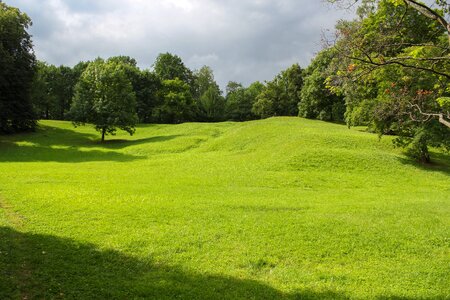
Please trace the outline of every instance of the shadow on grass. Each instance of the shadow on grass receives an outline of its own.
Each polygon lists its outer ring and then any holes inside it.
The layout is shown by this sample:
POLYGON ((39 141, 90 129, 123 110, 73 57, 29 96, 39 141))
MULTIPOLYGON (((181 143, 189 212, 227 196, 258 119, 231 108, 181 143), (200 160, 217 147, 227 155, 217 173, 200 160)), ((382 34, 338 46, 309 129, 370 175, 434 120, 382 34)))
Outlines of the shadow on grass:
POLYGON ((23 233, 8 227, 0 227, 0 299, 56 299, 60 298, 75 299, 171 299, 175 298, 182 299, 348 299, 343 295, 332 292, 322 292, 304 291, 292 294, 287 294, 257 281, 188 272, 180 268, 161 265, 149 260, 145 261, 111 250, 101 250, 90 244, 82 244, 71 240, 48 235, 23 233))
POLYGON ((82 151, 75 147, 65 148, 53 148, 49 146, 34 145, 30 146, 26 145, 18 145, 14 143, 6 142, 0 142, 0 162, 50 162, 73 163, 95 161, 106 161, 127 162, 144 158, 146 157, 137 156, 111 151, 100 151, 98 150, 82 151))
POLYGON ((111 149, 119 149, 131 146, 149 143, 163 142, 172 140, 182 135, 169 135, 167 136, 157 136, 145 138, 129 140, 121 139, 115 139, 105 140, 104 142, 98 141, 93 141, 82 146, 86 147, 101 147, 111 149))
POLYGON ((422 163, 418 162, 411 158, 405 157, 398 157, 398 159, 402 164, 407 165, 413 166, 422 170, 430 172, 440 172, 446 175, 450 175, 450 156, 442 153, 433 152, 431 155, 432 163, 422 163))
POLYGON ((83 133, 71 130, 47 126, 41 126, 37 132, 33 133, 25 133, 0 137, 0 162, 36 162, 40 161, 65 162, 69 163, 95 161, 109 161, 126 162, 146 158, 143 156, 138 156, 116 152, 114 150, 122 149, 127 147, 136 145, 169 141, 178 137, 180 135, 157 136, 145 138, 125 140, 123 139, 111 139, 101 143, 96 134, 83 133), (100 150, 82 150, 79 148, 96 148, 100 150))
MULTIPOLYGON (((190 272, 179 267, 169 266, 154 262, 151 258, 147 260, 140 259, 112 250, 102 250, 90 243, 80 243, 70 239, 41 234, 23 233, 9 227, 0 227, 0 299, 350 299, 345 294, 328 291, 301 290, 291 293, 285 293, 258 281, 190 272)), ((398 297, 392 295, 374 297, 378 299, 416 299, 409 297, 398 297)))

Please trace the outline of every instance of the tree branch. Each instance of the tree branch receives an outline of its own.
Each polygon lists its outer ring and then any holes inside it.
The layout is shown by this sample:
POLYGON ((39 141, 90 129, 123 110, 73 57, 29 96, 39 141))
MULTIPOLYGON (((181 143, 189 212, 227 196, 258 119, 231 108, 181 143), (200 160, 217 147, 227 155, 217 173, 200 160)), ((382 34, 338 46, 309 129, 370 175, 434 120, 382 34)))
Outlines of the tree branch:
POLYGON ((450 36, 450 27, 447 21, 440 15, 435 11, 426 5, 414 0, 403 0, 406 5, 409 5, 421 13, 425 16, 431 19, 438 21, 445 29, 450 36))
MULTIPOLYGON (((426 119, 421 122, 427 122, 430 118, 435 117, 437 117, 440 123, 450 128, 450 121, 446 120, 444 116, 444 113, 429 113, 423 112, 419 105, 410 103, 410 105, 412 108, 416 108, 419 112, 422 115, 426 117, 426 119)), ((408 113, 413 121, 419 121, 413 117, 412 112, 408 113)), ((447 118, 448 116, 449 112, 448 114, 447 112, 447 118)))
POLYGON ((381 67, 382 66, 390 65, 394 64, 399 65, 403 67, 411 69, 415 69, 433 73, 437 75, 443 76, 449 79, 450 79, 450 74, 445 73, 438 71, 434 69, 418 66, 406 64, 399 60, 400 59, 394 58, 380 63, 373 61, 372 57, 366 55, 367 58, 368 56, 368 60, 362 59, 357 57, 345 55, 346 58, 353 59, 357 61, 359 61, 366 64, 369 64, 381 67))

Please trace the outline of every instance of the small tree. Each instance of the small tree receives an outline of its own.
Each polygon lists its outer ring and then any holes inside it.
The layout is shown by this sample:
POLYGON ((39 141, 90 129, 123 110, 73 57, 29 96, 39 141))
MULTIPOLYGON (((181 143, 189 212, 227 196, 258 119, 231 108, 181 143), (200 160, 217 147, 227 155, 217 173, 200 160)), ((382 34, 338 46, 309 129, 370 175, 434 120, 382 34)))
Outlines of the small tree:
POLYGON ((111 60, 106 62, 102 59, 98 59, 88 65, 86 69, 82 74, 76 87, 72 107, 70 112, 70 116, 75 126, 91 123, 95 125, 95 129, 102 133, 102 143, 107 134, 114 135, 118 127, 132 135, 135 131, 135 125, 138 119, 136 113, 136 97, 129 79, 126 73, 126 67, 123 62, 111 60))

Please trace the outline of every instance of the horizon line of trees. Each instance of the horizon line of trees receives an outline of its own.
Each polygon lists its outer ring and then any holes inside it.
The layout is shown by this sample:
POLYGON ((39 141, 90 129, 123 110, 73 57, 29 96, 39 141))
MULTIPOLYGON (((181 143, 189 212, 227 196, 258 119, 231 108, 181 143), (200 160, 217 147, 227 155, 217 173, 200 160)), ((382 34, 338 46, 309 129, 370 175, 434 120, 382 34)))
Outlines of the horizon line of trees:
MULTIPOLYGON (((364 126, 381 135, 389 134, 396 135, 395 145, 407 148, 410 155, 420 161, 430 162, 429 146, 450 150, 450 28, 448 21, 450 6, 445 0, 435 0, 439 10, 413 0, 361 0, 356 19, 349 21, 338 21, 335 39, 316 55, 305 70, 295 64, 279 73, 273 80, 262 83, 257 81, 245 87, 240 83, 231 81, 227 84, 225 96, 216 82, 211 68, 207 66, 195 71, 188 69, 179 56, 168 53, 160 54, 151 69, 141 70, 133 57, 119 56, 79 63, 73 67, 51 65, 36 60, 33 52, 31 38, 27 31, 32 22, 28 16, 17 9, 0 2, 0 133, 10 133, 33 129, 41 118, 73 121, 76 126, 91 122, 102 135, 113 134, 118 127, 132 134, 137 123, 163 123, 237 121, 245 121, 278 116, 294 116, 345 123, 349 126, 364 126)), ((327 0, 344 4, 347 0, 327 0)))
MULTIPOLYGON (((39 119, 73 120, 73 115, 70 111, 77 94, 77 87, 83 74, 91 64, 95 64, 100 61, 117 64, 123 67, 126 79, 131 85, 135 100, 134 104, 139 123, 167 123, 196 122, 245 121, 277 116, 297 116, 299 112, 299 105, 305 74, 305 70, 296 64, 281 72, 271 81, 262 83, 257 81, 246 87, 242 84, 234 81, 228 82, 225 93, 221 90, 214 77, 213 70, 208 66, 204 66, 198 70, 193 71, 187 68, 179 56, 169 53, 163 53, 158 55, 151 69, 140 70, 135 59, 128 56, 117 56, 106 59, 98 58, 92 61, 81 61, 72 68, 62 65, 58 67, 41 61, 37 61, 35 74, 31 90, 31 101, 39 119)), ((335 121, 343 120, 342 116, 335 121)))

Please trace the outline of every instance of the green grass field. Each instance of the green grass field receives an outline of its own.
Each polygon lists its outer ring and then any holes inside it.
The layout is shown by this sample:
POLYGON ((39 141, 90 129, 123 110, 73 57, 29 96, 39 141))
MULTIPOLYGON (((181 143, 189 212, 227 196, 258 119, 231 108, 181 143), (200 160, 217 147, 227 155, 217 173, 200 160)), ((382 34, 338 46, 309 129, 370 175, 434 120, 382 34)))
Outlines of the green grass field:
POLYGON ((266 120, 242 123, 159 125, 141 125, 134 136, 118 135, 101 145, 98 134, 90 127, 75 128, 68 122, 41 122, 37 133, 0 137, 0 299, 88 299, 97 298, 120 299, 160 298, 199 299, 386 299, 445 299, 450 297, 450 159, 448 155, 433 153, 438 163, 431 166, 416 165, 393 147, 389 136, 379 140, 376 135, 339 125, 296 118, 273 118, 266 120))

